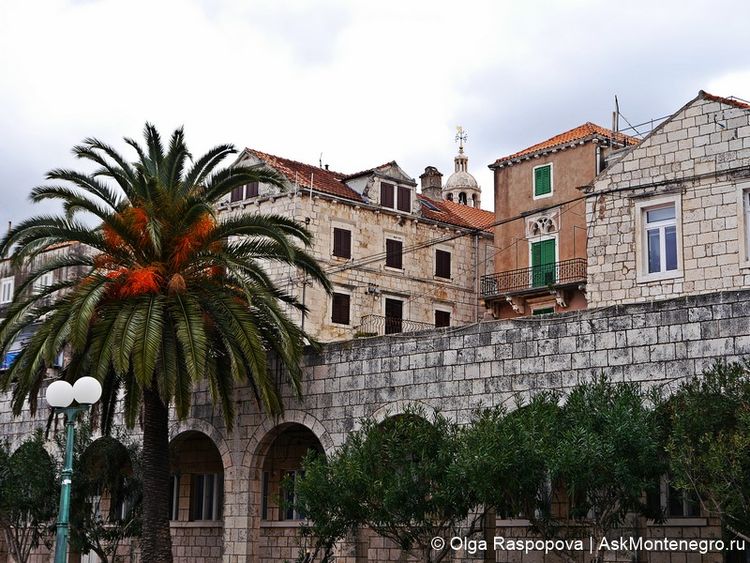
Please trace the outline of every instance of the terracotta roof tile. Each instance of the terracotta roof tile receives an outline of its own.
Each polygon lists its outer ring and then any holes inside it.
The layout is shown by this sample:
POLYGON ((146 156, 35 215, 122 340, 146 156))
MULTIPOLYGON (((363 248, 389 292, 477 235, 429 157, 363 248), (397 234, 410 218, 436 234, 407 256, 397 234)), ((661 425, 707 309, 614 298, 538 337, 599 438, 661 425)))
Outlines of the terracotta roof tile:
POLYGON ((526 157, 574 142, 584 140, 591 138, 600 138, 615 139, 615 141, 624 145, 632 145, 636 144, 640 141, 633 137, 620 133, 616 133, 610 130, 590 122, 589 122, 565 132, 513 154, 497 159, 492 167, 522 157, 526 157))
POLYGON ((701 91, 700 95, 705 99, 722 103, 736 107, 742 109, 750 109, 750 103, 745 102, 736 98, 730 98, 718 96, 708 93, 704 91, 701 91))
POLYGON ((363 201, 362 196, 343 182, 345 175, 341 173, 314 166, 247 148, 247 152, 255 156, 286 177, 290 183, 296 182, 303 188, 309 188, 312 177, 313 190, 329 194, 355 201, 363 201))
POLYGON ((421 201, 426 201, 434 207, 438 208, 440 211, 435 211, 424 205, 421 206, 421 211, 424 216, 429 219, 446 223, 460 227, 482 229, 488 232, 493 232, 493 225, 496 219, 494 212, 471 207, 446 200, 436 200, 420 194, 417 198, 421 201))

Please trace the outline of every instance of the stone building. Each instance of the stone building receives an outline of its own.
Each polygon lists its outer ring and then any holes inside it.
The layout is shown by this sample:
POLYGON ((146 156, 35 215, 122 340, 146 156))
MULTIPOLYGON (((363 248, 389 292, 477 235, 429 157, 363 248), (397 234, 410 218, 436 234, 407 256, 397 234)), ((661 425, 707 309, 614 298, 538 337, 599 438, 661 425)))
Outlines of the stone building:
POLYGON ((585 204, 581 197, 580 188, 588 183, 607 166, 612 154, 638 141, 633 138, 590 123, 582 125, 515 153, 498 159, 489 166, 494 172, 495 208, 496 220, 494 273, 482 278, 482 293, 486 306, 499 318, 575 310, 587 307, 585 294, 587 247, 585 204))
POLYGON ((595 307, 646 301, 748 287, 750 283, 750 146, 750 104, 736 99, 718 97, 702 91, 662 123, 637 145, 628 151, 590 184, 586 206, 589 242, 587 286, 589 305, 595 307))
MULTIPOLYGON (((282 174, 288 181, 284 192, 265 185, 249 185, 231 194, 220 207, 220 215, 257 212, 283 214, 306 224, 314 238, 312 251, 334 283, 334 295, 330 297, 289 267, 272 266, 273 275, 308 307, 310 312, 304 320, 297 317, 306 330, 323 342, 438 327, 454 326, 477 322, 482 312, 479 296, 479 277, 487 271, 488 258, 491 254, 493 213, 442 198, 445 189, 435 190, 442 176, 435 167, 428 167, 422 178, 422 194, 417 193, 417 183, 394 162, 352 174, 342 174, 247 148, 236 162, 248 165, 264 165, 282 174)), ((455 161, 465 168, 466 159, 462 149, 455 161)), ((478 186, 471 201, 479 203, 478 186)), ((471 176, 464 169, 460 174, 463 180, 471 176)))

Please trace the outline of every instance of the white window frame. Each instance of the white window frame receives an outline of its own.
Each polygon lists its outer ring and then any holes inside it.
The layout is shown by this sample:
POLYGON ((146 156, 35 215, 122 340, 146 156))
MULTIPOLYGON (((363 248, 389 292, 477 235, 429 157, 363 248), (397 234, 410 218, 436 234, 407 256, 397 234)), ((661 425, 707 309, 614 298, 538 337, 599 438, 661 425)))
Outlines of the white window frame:
POLYGON ((554 193, 554 165, 552 161, 547 163, 538 165, 533 167, 532 172, 532 196, 533 200, 545 199, 551 197, 554 193), (536 170, 543 167, 550 167, 550 189, 549 193, 536 196, 536 170))
POLYGON ((383 294, 382 299, 382 313, 381 313, 384 318, 386 317, 386 299, 401 301, 402 303, 402 322, 406 322, 409 317, 408 305, 409 303, 408 299, 402 296, 395 295, 391 294, 383 294))
POLYGON ((739 260, 739 264, 740 268, 750 268, 750 183, 742 183, 737 185, 737 213, 739 260))
POLYGON ((679 195, 672 195, 662 197, 652 198, 637 202, 634 208, 635 218, 636 266, 636 282, 643 283, 680 278, 684 276, 683 257, 682 228, 681 199, 679 195), (669 206, 673 204, 675 211, 675 217, 674 221, 676 234, 677 269, 652 273, 648 273, 648 250, 646 238, 646 212, 652 209, 669 206))
POLYGON ((349 329, 355 326, 354 319, 355 319, 354 312, 355 307, 354 304, 353 293, 351 289, 335 286, 332 293, 348 295, 350 299, 349 304, 349 324, 337 323, 332 321, 333 315, 333 294, 328 301, 327 321, 333 326, 345 328, 349 329))
MULTIPOLYGON (((203 477, 204 482, 201 501, 201 519, 197 519, 191 520, 200 522, 207 521, 221 521, 222 517, 220 516, 223 491, 223 473, 202 473, 192 475, 192 478, 203 477), (208 495, 208 487, 205 485, 210 478, 212 481, 212 494, 208 495), (212 518, 207 519, 205 516, 210 506, 212 518)), ((191 519, 194 515, 193 510, 195 508, 191 505, 191 519)), ((191 481, 191 498, 193 494, 193 485, 191 481)))
POLYGON ((39 293, 49 286, 53 285, 54 281, 53 272, 47 272, 35 280, 32 285, 34 293, 39 293))
POLYGON ((14 286, 14 276, 8 276, 10 277, 5 277, 0 280, 0 304, 5 304, 13 302, 14 286), (8 295, 6 299, 6 289, 8 295))

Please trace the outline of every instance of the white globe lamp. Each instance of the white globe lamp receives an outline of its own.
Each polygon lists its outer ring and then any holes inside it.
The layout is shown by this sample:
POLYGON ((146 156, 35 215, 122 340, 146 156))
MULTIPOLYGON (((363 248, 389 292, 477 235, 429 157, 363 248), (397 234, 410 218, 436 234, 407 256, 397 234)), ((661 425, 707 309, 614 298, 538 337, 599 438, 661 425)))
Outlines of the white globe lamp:
POLYGON ((49 405, 56 408, 65 408, 71 405, 74 399, 74 390, 72 385, 65 381, 55 381, 49 385, 46 392, 46 400, 49 405))
POLYGON ((87 376, 77 379, 72 387, 73 391, 73 396, 77 403, 81 405, 91 405, 97 402, 100 398, 102 394, 102 387, 99 381, 92 377, 87 376))

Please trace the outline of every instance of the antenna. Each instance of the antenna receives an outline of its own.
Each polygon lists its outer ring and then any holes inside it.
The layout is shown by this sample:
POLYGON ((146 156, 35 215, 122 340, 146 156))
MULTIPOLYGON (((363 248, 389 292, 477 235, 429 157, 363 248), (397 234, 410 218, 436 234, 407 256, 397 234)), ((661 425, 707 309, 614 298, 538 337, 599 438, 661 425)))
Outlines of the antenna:
POLYGON ((319 168, 321 168, 323 167, 322 160, 322 153, 323 155, 322 151, 319 156, 319 168))
POLYGON ((615 133, 619 132, 619 115, 620 117, 619 102, 616 94, 614 97, 615 105, 615 110, 612 114, 612 129, 615 133))

